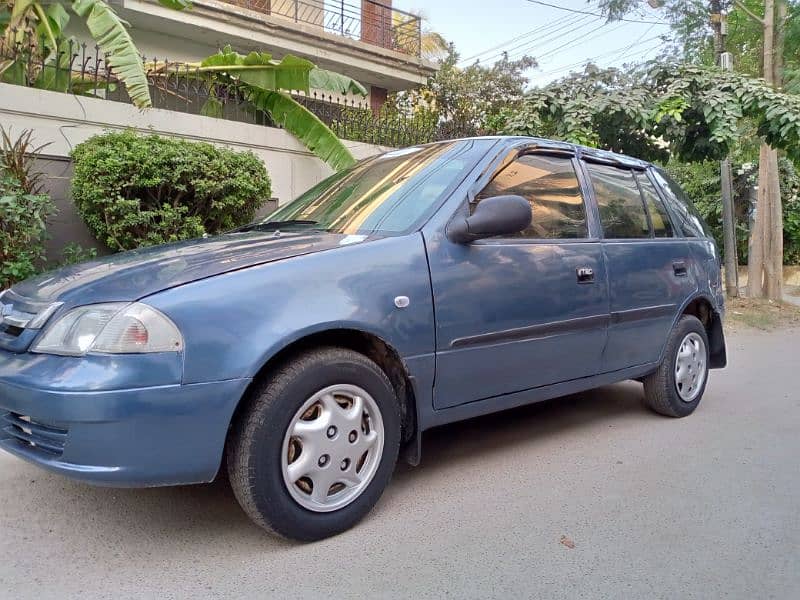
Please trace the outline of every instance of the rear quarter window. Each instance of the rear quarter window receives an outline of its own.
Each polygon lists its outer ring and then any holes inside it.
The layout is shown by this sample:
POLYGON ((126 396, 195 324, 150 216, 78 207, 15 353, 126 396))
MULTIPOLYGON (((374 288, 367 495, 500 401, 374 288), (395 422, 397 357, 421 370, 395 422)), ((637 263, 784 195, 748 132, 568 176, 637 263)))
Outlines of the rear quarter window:
POLYGON ((651 169, 651 173, 662 191, 667 206, 677 220, 678 227, 685 237, 712 237, 708 227, 700 216, 690 199, 676 182, 667 174, 659 169, 651 169))

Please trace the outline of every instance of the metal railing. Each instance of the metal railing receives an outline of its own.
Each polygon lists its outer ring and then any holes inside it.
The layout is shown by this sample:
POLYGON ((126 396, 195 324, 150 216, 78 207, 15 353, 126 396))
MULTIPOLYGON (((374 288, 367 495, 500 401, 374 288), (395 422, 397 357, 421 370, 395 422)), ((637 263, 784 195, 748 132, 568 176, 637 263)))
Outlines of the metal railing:
POLYGON ((288 19, 295 22, 320 27, 323 31, 414 56, 421 56, 421 20, 419 16, 397 9, 378 0, 363 0, 360 5, 342 0, 222 0, 223 2, 260 13, 288 19))
MULTIPOLYGON (((341 138, 392 147, 401 147, 481 133, 470 124, 436 120, 431 117, 409 117, 387 109, 373 111, 366 101, 312 92, 308 94, 293 93, 292 97, 327 125, 341 138)), ((132 103, 128 93, 104 59, 98 47, 92 47, 69 40, 58 53, 58 58, 43 59, 35 45, 25 46, 18 44, 5 47, 0 37, 0 62, 13 61, 0 80, 29 87, 104 99, 108 101, 132 103)), ((159 59, 157 76, 150 69, 148 79, 153 107, 186 113, 203 115, 256 125, 278 127, 269 114, 259 109, 247 100, 248 88, 237 83, 211 83, 190 65, 159 59)), ((156 64, 153 60, 142 57, 145 68, 156 64)))

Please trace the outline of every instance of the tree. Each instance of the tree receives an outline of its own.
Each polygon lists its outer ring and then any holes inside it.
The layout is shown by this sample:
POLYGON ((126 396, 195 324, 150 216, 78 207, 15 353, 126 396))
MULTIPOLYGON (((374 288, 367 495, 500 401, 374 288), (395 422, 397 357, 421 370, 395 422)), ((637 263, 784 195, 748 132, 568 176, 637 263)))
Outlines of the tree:
MULTIPOLYGON (((338 137, 315 115, 291 97, 288 91, 299 91, 307 93, 312 89, 328 91, 339 94, 358 94, 365 96, 367 92, 363 85, 347 76, 318 68, 310 61, 288 54, 280 60, 274 60, 268 52, 253 52, 245 56, 235 52, 229 46, 198 63, 177 63, 155 62, 147 64, 147 76, 165 89, 170 89, 175 77, 186 76, 195 81, 204 80, 212 91, 222 88, 236 89, 254 107, 267 113, 274 121, 296 137, 309 149, 333 168, 338 170, 356 163, 351 153, 338 137)), ((220 116, 223 104, 212 94, 201 112, 209 116, 220 116)))
MULTIPOLYGON (((337 93, 366 95, 366 88, 351 78, 318 68, 309 61, 290 55, 277 62, 269 53, 255 52, 243 56, 227 48, 197 63, 148 62, 145 66, 127 30, 112 9, 99 0, 75 0, 71 7, 76 13, 86 17, 90 30, 97 37, 100 50, 105 52, 109 71, 106 78, 90 72, 72 70, 73 52, 79 47, 73 40, 65 39, 62 33, 69 17, 60 2, 46 7, 28 0, 16 0, 15 4, 1 5, 0 33, 2 41, 0 56, 0 81, 44 89, 78 94, 95 93, 104 87, 111 88, 124 84, 133 103, 140 107, 151 106, 150 86, 154 85, 174 95, 181 95, 175 83, 182 77, 208 83, 211 91, 229 87, 244 95, 244 99, 257 109, 266 112, 278 124, 294 135, 313 152, 335 169, 347 167, 355 162, 349 150, 323 122, 289 95, 288 91, 308 92, 313 89, 337 93)), ((221 103, 212 95, 203 110, 206 115, 221 116, 221 103)), ((180 9, 189 5, 186 0, 159 0, 163 5, 180 9)))
POLYGON ((529 93, 521 110, 506 122, 505 132, 511 134, 544 135, 634 154, 653 160, 674 157, 690 162, 717 159, 728 154, 732 146, 737 143, 742 122, 753 122, 765 143, 784 150, 793 160, 800 160, 800 97, 776 91, 762 80, 702 66, 660 64, 650 70, 625 74, 613 69, 602 71, 590 66, 582 75, 573 75, 529 93))
MULTIPOLYGON (((72 12, 84 19, 87 28, 119 80, 125 84, 132 101, 138 108, 152 105, 142 59, 124 23, 109 4, 101 0, 79 0, 47 2, 28 0, 0 0, 0 47, 12 50, 21 44, 34 49, 41 65, 50 65, 50 69, 42 68, 40 74, 42 78, 52 78, 60 59, 59 49, 63 49, 63 32, 70 18, 65 6, 69 6, 72 12)), ((0 81, 15 83, 25 75, 25 64, 11 56, 0 57, 0 81)), ((190 6, 189 0, 158 0, 161 5, 181 11, 190 6)))
POLYGON ((397 94, 394 99, 395 105, 400 112, 408 116, 421 112, 431 113, 433 119, 442 122, 453 122, 468 126, 478 131, 494 130, 505 114, 521 105, 528 80, 524 75, 524 71, 536 65, 535 59, 526 55, 513 61, 505 57, 490 66, 484 66, 477 62, 464 68, 458 67, 459 55, 451 46, 448 55, 441 63, 438 72, 430 78, 426 85, 416 90, 397 94))
MULTIPOLYGON (((796 51, 800 46, 800 3, 794 0, 732 0, 723 4, 730 9, 734 35, 738 37, 739 61, 744 69, 760 72, 768 86, 781 90, 785 79, 792 90, 800 87, 800 57, 796 51)), ((759 189, 754 226, 751 235, 751 252, 748 262, 748 294, 752 297, 766 296, 775 300, 782 300, 782 249, 783 227, 777 151, 765 143, 760 148, 759 169, 759 189)), ((682 11, 690 16, 702 13, 705 3, 700 0, 656 0, 670 18, 677 36, 687 40, 691 28, 687 28, 682 11)), ((640 5, 639 0, 601 0, 601 9, 612 20, 620 18, 640 5)))

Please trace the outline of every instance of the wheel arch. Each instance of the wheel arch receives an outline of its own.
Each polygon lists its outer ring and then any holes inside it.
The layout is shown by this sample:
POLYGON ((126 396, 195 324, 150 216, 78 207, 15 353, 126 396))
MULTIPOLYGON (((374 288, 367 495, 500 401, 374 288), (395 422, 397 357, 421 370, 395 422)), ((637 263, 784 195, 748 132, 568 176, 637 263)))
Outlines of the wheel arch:
POLYGON ((352 350, 365 356, 377 364, 389 379, 396 393, 400 407, 402 423, 402 444, 406 447, 406 459, 413 464, 419 463, 414 458, 418 452, 420 432, 417 423, 417 402, 412 378, 406 365, 397 350, 381 336, 361 328, 350 326, 332 326, 324 329, 306 332, 291 340, 287 340, 271 352, 262 361, 253 377, 252 382, 239 401, 232 417, 230 426, 236 423, 241 413, 247 409, 249 397, 254 386, 265 378, 279 365, 288 361, 302 352, 315 348, 335 346, 352 350))
POLYGON ((674 320, 673 328, 682 315, 692 315, 699 319, 706 330, 709 342, 709 368, 713 369, 726 367, 727 361, 726 349, 721 314, 715 307, 713 300, 708 295, 698 294, 687 299, 674 320))

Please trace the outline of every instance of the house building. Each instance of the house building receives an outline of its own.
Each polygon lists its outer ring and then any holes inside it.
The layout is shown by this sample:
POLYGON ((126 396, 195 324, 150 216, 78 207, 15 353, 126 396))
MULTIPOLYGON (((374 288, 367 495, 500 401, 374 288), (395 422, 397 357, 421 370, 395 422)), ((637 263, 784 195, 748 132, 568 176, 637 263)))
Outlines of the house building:
MULTIPOLYGON (((361 82, 369 91, 369 101, 374 110, 381 105, 389 92, 404 90, 423 84, 437 70, 435 64, 421 57, 421 21, 419 17, 392 7, 392 0, 192 0, 192 9, 179 12, 163 7, 155 0, 118 0, 113 3, 120 16, 130 23, 132 36, 144 57, 180 61, 196 61, 209 55, 228 44, 241 53, 257 50, 271 52, 277 59, 288 53, 306 58, 320 67, 345 74, 361 82)), ((72 32, 80 39, 88 39, 88 31, 76 30, 72 32)), ((71 27, 84 27, 79 19, 73 19, 71 27)))

